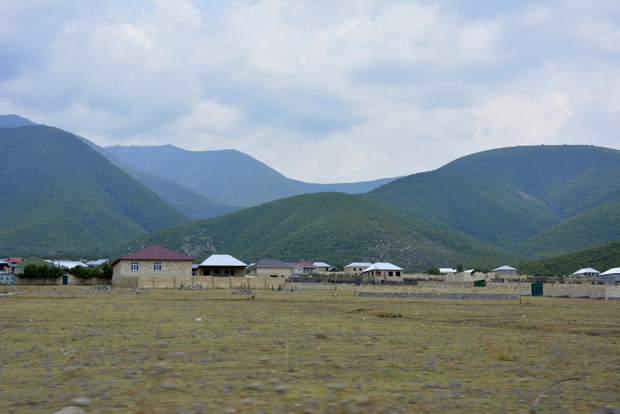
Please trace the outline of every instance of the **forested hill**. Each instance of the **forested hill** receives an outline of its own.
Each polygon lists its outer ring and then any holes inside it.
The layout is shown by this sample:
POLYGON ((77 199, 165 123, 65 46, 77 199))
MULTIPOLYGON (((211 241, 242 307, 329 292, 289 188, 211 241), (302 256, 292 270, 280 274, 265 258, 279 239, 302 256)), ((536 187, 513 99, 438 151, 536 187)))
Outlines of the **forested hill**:
POLYGON ((169 145, 162 146, 118 146, 106 147, 107 151, 130 165, 143 171, 170 179, 228 205, 235 206, 248 207, 295 195, 320 192, 342 192, 352 194, 365 193, 394 179, 388 178, 364 182, 332 184, 315 184, 290 179, 265 164, 246 154, 235 150, 203 151, 189 151, 169 145))
POLYGON ((449 232, 403 214, 357 195, 338 193, 321 193, 296 196, 245 209, 228 215, 160 230, 129 243, 115 253, 121 255, 153 243, 163 245, 196 258, 205 258, 216 252, 231 254, 249 263, 262 258, 277 258, 287 261, 326 261, 332 265, 345 265, 353 261, 383 261, 395 263, 410 270, 424 270, 430 266, 451 266, 459 262, 475 264, 486 263, 502 263, 517 258, 506 252, 454 232, 449 232))
POLYGON ((369 193, 369 198, 409 216, 427 221, 446 229, 456 230, 519 254, 542 257, 580 250, 620 239, 620 151, 592 146, 533 146, 505 148, 486 151, 460 158, 435 171, 400 178, 369 193))
POLYGON ((75 136, 59 129, 45 126, 24 126, 13 128, 0 128, 0 144, 5 155, 0 163, 0 183, 3 190, 3 201, 0 205, 0 254, 85 254, 109 250, 113 246, 155 230, 188 221, 186 217, 166 203, 75 136))

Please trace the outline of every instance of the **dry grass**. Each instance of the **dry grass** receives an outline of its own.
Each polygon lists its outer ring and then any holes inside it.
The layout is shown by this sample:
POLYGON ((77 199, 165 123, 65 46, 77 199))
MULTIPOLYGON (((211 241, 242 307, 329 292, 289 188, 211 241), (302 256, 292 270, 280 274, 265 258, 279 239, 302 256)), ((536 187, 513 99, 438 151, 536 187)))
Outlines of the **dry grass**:
POLYGON ((334 297, 330 291, 288 292, 260 292, 254 299, 224 291, 149 291, 142 295, 103 294, 75 287, 50 293, 23 289, 21 295, 0 297, 0 412, 49 413, 71 404, 76 397, 90 400, 89 412, 169 413, 238 412, 380 413, 385 412, 527 412, 541 390, 562 378, 588 376, 583 380, 558 384, 538 403, 537 412, 590 413, 607 404, 619 404, 620 377, 619 312, 620 302, 571 299, 529 298, 520 303, 512 300, 480 301, 382 298, 334 297))

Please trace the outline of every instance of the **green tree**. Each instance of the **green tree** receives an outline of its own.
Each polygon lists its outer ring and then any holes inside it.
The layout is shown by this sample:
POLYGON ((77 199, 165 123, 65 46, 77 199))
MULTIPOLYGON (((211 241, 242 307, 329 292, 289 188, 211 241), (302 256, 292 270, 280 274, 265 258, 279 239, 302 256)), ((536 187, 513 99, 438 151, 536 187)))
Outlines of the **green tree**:
POLYGON ((425 274, 434 275, 439 275, 441 274, 439 268, 435 267, 429 267, 425 272, 425 274))
POLYGON ((459 274, 460 273, 464 271, 464 266, 462 262, 459 262, 456 266, 456 270, 459 274))
POLYGON ((64 273, 62 269, 54 266, 48 265, 38 265, 32 264, 24 267, 24 272, 22 277, 29 279, 56 279, 62 277, 64 273))

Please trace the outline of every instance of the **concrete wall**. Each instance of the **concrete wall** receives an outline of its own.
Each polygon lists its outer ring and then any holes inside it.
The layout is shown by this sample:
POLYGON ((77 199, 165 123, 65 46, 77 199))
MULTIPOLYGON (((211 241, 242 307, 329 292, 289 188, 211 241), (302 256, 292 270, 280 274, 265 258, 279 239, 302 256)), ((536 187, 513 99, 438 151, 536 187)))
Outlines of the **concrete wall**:
POLYGON ((167 278, 148 276, 123 276, 117 279, 114 287, 127 288, 154 289, 178 289, 184 286, 196 286, 205 289, 240 289, 245 288, 253 290, 269 289, 267 290, 277 289, 284 286, 284 279, 280 278, 259 278, 235 277, 191 276, 175 276, 167 278))
POLYGON ((258 268, 255 267, 251 269, 249 274, 253 276, 264 277, 271 277, 272 275, 276 275, 279 277, 287 277, 291 276, 290 268, 266 268, 264 267, 258 268))
MULTIPOLYGON (((15 285, 50 285, 52 286, 63 285, 63 276, 56 279, 47 279, 43 280, 39 279, 35 279, 23 278, 18 275, 15 275, 15 285)), ((110 284, 111 280, 102 278, 81 279, 69 274, 67 279, 68 285, 85 285, 87 286, 104 285, 110 284)))
POLYGON ((566 296, 574 298, 582 297, 597 298, 620 298, 620 286, 592 285, 594 284, 549 284, 547 283, 543 285, 543 295, 553 297, 566 297, 566 296))
POLYGON ((163 283, 169 284, 175 278, 191 277, 192 273, 192 262, 188 260, 183 261, 163 260, 165 261, 155 260, 122 260, 113 267, 112 285, 122 285, 121 277, 134 277, 156 279, 161 279, 163 283), (131 271, 131 262, 139 262, 139 271, 131 271), (154 271, 153 266, 154 262, 161 262, 162 266, 160 271, 154 271))

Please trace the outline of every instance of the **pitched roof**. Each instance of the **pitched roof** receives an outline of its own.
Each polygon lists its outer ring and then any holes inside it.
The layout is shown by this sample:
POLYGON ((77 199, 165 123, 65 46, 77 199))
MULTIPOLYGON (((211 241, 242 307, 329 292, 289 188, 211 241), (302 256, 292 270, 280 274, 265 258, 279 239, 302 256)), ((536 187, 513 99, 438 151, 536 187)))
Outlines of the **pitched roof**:
POLYGON ((300 265, 305 268, 312 268, 316 267, 314 265, 309 263, 310 262, 292 262, 290 263, 286 263, 290 266, 288 267, 294 267, 298 265, 300 265))
POLYGON ((620 267, 615 267, 617 268, 612 268, 598 275, 601 276, 602 276, 614 274, 620 274, 620 267))
POLYGON ((351 267, 368 267, 372 265, 372 263, 364 262, 353 262, 344 267, 346 268, 351 267))
POLYGON ((312 264, 316 267, 331 267, 330 265, 324 262, 315 262, 312 264))
POLYGON ((87 267, 85 264, 79 261, 63 260, 55 260, 53 264, 57 267, 63 267, 68 269, 72 269, 75 267, 87 267))
POLYGON ((274 259, 260 259, 254 266, 254 267, 259 268, 290 268, 288 264, 285 263, 280 260, 274 259))
POLYGON ((499 267, 493 270, 493 272, 495 272, 501 270, 514 270, 514 271, 518 270, 514 268, 506 265, 499 267))
POLYGON ((364 270, 363 272, 367 272, 377 270, 382 271, 386 270, 389 271, 393 270, 398 271, 403 271, 403 269, 390 263, 380 263, 380 262, 372 265, 364 270))
POLYGON ((178 261, 183 260, 192 261, 195 259, 158 245, 151 245, 117 259, 111 266, 115 266, 120 260, 157 260, 168 261, 173 260, 178 261))
POLYGON ((210 266, 231 267, 246 267, 247 265, 230 255, 224 254, 213 254, 208 258, 201 263, 200 266, 210 266))
POLYGON ((592 268, 583 268, 572 274, 574 275, 589 274, 594 273, 599 274, 600 272, 592 268))

